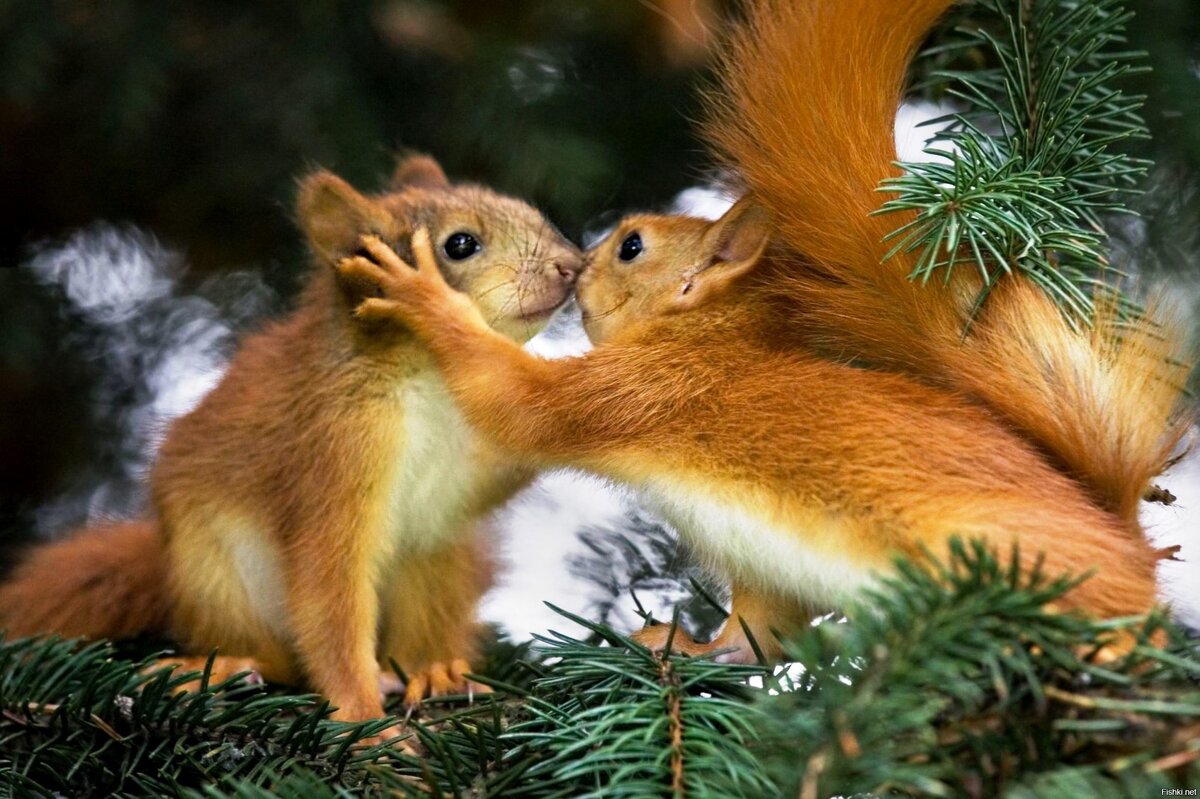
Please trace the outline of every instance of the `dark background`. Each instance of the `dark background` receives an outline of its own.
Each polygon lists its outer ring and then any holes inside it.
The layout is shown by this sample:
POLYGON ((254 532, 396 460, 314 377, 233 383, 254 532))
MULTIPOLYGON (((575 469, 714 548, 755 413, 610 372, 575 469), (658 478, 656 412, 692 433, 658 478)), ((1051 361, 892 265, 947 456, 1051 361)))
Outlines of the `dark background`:
MULTIPOLYGON (((106 365, 89 354, 84 323, 66 310, 63 298, 20 267, 37 250, 99 220, 139 227, 185 255, 187 284, 201 286, 207 276, 235 270, 260 272, 284 308, 305 266, 304 250, 290 220, 295 179, 317 165, 333 169, 363 189, 380 187, 399 149, 410 148, 434 153, 453 177, 473 179, 532 200, 576 241, 609 210, 663 206, 683 187, 703 182, 709 165, 691 123, 700 115, 695 89, 704 77, 704 56, 727 8, 715 0, 511 0, 504 2, 373 0, 259 2, 134 2, 124 1, 0 2, 0 267, 0 289, 0 548, 28 536, 33 512, 49 500, 118 468, 123 454, 105 414, 95 412, 95 387, 106 365)), ((1134 245, 1140 269, 1193 282, 1196 223, 1200 218, 1192 178, 1200 162, 1200 9, 1191 0, 1141 0, 1131 32, 1131 45, 1148 51, 1153 73, 1129 79, 1125 87, 1149 95, 1146 116, 1155 137, 1137 148, 1159 162, 1140 201, 1151 237, 1134 245)), ((117 391, 104 401, 133 400, 117 391)))

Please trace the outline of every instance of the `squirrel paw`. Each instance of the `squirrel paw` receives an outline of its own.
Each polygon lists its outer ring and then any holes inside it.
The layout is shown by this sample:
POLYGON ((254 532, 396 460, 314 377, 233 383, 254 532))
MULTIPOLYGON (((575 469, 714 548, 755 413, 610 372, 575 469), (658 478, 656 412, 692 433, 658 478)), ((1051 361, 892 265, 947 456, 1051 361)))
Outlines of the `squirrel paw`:
MULTIPOLYGON (((1107 666, 1132 654, 1137 646, 1141 643, 1134 633, 1126 629, 1116 630, 1108 642, 1096 651, 1090 651, 1082 648, 1079 652, 1080 656, 1090 656, 1090 661, 1098 665, 1107 666)), ((1165 631, 1160 629, 1151 634, 1148 642, 1151 646, 1161 649, 1166 647, 1169 642, 1165 631)))
MULTIPOLYGON (((403 691, 405 706, 411 709, 420 706, 425 698, 449 695, 466 695, 472 699, 477 694, 491 693, 490 687, 467 679, 465 675, 471 671, 470 663, 463 659, 454 659, 449 661, 431 663, 423 670, 410 672, 408 682, 403 691)), ((399 693, 399 680, 395 680, 397 690, 390 693, 399 693)))
POLYGON ((633 633, 629 637, 636 642, 656 653, 662 653, 666 648, 670 639, 671 652, 693 656, 705 654, 713 649, 712 644, 702 644, 697 642, 685 631, 677 626, 672 637, 670 624, 662 623, 657 623, 645 627, 633 633))
POLYGON ((659 623, 642 628, 628 636, 638 643, 657 653, 664 651, 671 637, 671 652, 693 656, 701 656, 720 651, 715 659, 719 662, 734 663, 757 663, 753 650, 740 628, 731 632, 728 624, 717 637, 708 643, 698 643, 682 628, 676 627, 673 638, 671 636, 671 624, 659 623))
POLYGON ((373 234, 360 237, 361 253, 339 260, 334 266, 342 279, 356 285, 373 287, 372 292, 379 296, 366 296, 354 310, 354 317, 368 323, 385 323, 398 320, 411 325, 426 317, 461 319, 471 318, 482 327, 488 327, 475 305, 466 295, 451 288, 440 273, 427 229, 421 227, 412 235, 413 266, 406 262, 390 246, 373 234))
MULTIPOLYGON (((262 685, 264 681, 258 661, 253 658, 218 656, 213 659, 212 666, 208 682, 209 686, 215 686, 241 673, 245 673, 244 682, 253 685, 262 685)), ((156 660, 145 672, 149 673, 163 669, 173 669, 181 674, 188 671, 204 672, 208 662, 208 656, 203 657, 167 657, 156 660)), ((198 677, 174 687, 174 692, 179 693, 199 690, 202 678, 198 677)))

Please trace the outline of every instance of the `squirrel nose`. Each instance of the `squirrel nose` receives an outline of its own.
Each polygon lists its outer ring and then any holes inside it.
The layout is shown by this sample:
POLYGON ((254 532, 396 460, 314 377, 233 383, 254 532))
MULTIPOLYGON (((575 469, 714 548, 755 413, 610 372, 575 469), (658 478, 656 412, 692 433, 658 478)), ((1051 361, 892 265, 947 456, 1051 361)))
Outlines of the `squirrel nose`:
POLYGON ((582 269, 582 263, 580 259, 576 258, 559 258, 554 260, 554 267, 560 276, 568 285, 574 283, 578 277, 582 269))

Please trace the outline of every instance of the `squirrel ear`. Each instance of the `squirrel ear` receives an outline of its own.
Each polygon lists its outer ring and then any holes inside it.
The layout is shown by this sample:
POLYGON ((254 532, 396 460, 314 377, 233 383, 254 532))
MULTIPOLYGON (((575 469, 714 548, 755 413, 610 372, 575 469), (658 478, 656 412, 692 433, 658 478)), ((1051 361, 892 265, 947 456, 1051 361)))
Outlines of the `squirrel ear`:
POLYGON ((769 241, 772 225, 771 214, 748 197, 740 200, 712 225, 706 235, 706 241, 712 248, 712 266, 744 264, 748 267, 756 263, 769 241))
POLYGON ((726 289, 735 279, 748 272, 757 264, 769 241, 772 230, 772 220, 769 212, 749 198, 742 198, 719 219, 710 226, 704 238, 704 249, 709 260, 695 271, 686 275, 675 301, 680 307, 694 307, 726 289))
POLYGON ((348 254, 356 248, 359 237, 367 233, 386 233, 391 220, 390 215, 339 177, 327 171, 320 171, 304 179, 301 183, 297 199, 296 211, 300 225, 316 255, 324 261, 333 261, 348 254))
POLYGON ((400 189, 406 187, 435 188, 445 188, 450 185, 449 181, 441 167, 435 159, 429 156, 417 154, 405 157, 399 160, 393 173, 390 185, 392 189, 400 189))

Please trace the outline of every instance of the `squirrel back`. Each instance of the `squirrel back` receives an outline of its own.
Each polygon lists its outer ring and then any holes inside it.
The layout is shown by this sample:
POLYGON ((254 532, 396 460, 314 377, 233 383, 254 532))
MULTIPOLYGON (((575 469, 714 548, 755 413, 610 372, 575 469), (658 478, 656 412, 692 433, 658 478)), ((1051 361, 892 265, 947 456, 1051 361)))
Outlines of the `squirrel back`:
POLYGON ((881 205, 880 181, 897 175, 893 127, 908 67, 921 41, 955 0, 810 0, 794 3, 757 0, 718 64, 720 89, 710 94, 707 138, 724 164, 736 172, 754 198, 772 212, 792 266, 781 279, 801 310, 796 323, 806 344, 834 358, 855 359, 920 377, 964 392, 986 403, 1088 489, 1096 502, 1136 528, 1137 506, 1150 480, 1162 470, 1185 429, 1178 410, 1186 373, 1182 334, 1162 308, 1154 306, 1135 323, 1119 322, 1114 309, 1101 309, 1091 329, 1077 332, 1039 289, 1020 276, 1007 277, 995 288, 967 336, 963 336, 980 279, 961 268, 947 285, 921 285, 907 279, 918 254, 901 252, 884 262, 884 237, 908 221, 903 214, 872 215, 881 205))

